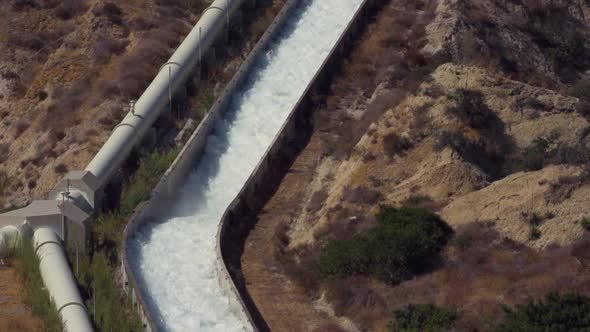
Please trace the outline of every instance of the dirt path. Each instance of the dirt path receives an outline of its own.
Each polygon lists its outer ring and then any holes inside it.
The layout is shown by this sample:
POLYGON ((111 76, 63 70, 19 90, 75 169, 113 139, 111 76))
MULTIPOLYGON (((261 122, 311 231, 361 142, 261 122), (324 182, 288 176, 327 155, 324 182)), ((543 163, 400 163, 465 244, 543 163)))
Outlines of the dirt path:
POLYGON ((37 318, 33 316, 31 310, 22 301, 22 294, 23 290, 16 270, 11 267, 0 268, 0 331, 17 331, 21 332, 32 331, 42 331, 43 327, 42 322, 37 318))
POLYGON ((321 153, 321 147, 318 135, 313 135, 308 145, 293 163, 274 196, 266 203, 258 217, 256 225, 247 238, 242 259, 242 270, 245 280, 247 290, 267 324, 272 331, 312 331, 321 329, 330 323, 330 319, 313 307, 311 298, 306 294, 304 289, 291 281, 285 274, 284 267, 277 259, 279 249, 277 234, 284 225, 290 223, 291 219, 298 215, 301 208, 301 197, 305 196, 315 173, 321 153))

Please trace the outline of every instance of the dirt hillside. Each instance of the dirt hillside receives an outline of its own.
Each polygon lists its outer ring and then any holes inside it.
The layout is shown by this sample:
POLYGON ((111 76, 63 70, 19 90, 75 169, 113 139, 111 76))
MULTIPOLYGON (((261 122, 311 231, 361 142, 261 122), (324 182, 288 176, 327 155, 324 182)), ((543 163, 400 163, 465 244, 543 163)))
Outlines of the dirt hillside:
POLYGON ((589 110, 590 28, 587 22, 590 6, 584 1, 476 1, 444 0, 436 1, 396 1, 385 6, 353 52, 323 103, 314 112, 312 136, 258 217, 246 243, 241 263, 244 285, 270 329, 280 331, 299 325, 309 330, 386 331, 393 310, 411 303, 431 303, 458 308, 463 314, 455 326, 458 331, 491 331, 504 315, 500 305, 511 305, 542 296, 551 289, 589 294, 587 261, 582 253, 590 241, 584 226, 590 221, 590 114, 589 110), (435 269, 393 286, 364 276, 337 280, 319 280, 309 268, 328 239, 347 239, 376 225, 375 215, 382 204, 396 206, 420 206, 436 212, 454 228, 456 238, 469 237, 471 248, 465 251, 449 244, 435 269), (274 294, 288 294, 289 308, 277 304, 274 294), (288 325, 281 319, 290 310, 288 325), (305 312, 306 320, 297 318, 305 312))
POLYGON ((136 99, 154 76, 159 66, 171 53, 196 20, 207 1, 135 1, 113 2, 96 0, 74 1, 35 0, 31 1, 3 1, 0 5, 0 50, 0 206, 24 205, 28 200, 42 198, 69 169, 83 169, 96 151, 106 139, 114 125, 119 122, 127 111, 129 100, 136 99))

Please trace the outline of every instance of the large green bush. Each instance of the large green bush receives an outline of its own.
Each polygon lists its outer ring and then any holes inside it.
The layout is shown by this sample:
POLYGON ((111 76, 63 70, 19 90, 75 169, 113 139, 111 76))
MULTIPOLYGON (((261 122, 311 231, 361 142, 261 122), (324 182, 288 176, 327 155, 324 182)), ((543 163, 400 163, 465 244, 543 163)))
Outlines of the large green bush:
POLYGON ((506 317, 502 324, 497 328, 497 332, 544 332, 577 331, 590 331, 590 298, 586 296, 572 293, 561 295, 553 291, 547 295, 544 301, 535 302, 531 301, 525 304, 518 305, 513 309, 505 307, 506 317))
POLYGON ((400 332, 424 332, 445 331, 452 326, 453 322, 460 316, 457 310, 453 308, 437 307, 431 304, 409 304, 406 308, 393 311, 394 319, 389 326, 391 331, 400 332))
POLYGON ((451 228, 437 215, 425 209, 405 207, 399 209, 388 207, 383 207, 378 215, 378 225, 364 234, 359 234, 348 240, 332 240, 325 246, 317 263, 316 269, 321 278, 339 278, 356 275, 374 275, 390 283, 395 283, 399 282, 408 276, 419 272, 425 268, 430 260, 434 256, 443 248, 452 232, 451 228))

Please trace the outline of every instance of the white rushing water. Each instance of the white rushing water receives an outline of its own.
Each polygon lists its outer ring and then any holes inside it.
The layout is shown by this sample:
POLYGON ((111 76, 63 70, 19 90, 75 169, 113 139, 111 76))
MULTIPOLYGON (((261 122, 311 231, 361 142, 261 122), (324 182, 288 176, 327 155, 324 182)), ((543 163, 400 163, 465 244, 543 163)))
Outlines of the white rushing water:
POLYGON ((179 190, 179 201, 170 211, 170 218, 144 227, 136 234, 130 243, 130 262, 139 282, 146 295, 148 303, 157 323, 162 329, 170 331, 243 331, 244 325, 233 312, 229 301, 223 294, 219 285, 215 263, 215 238, 218 224, 224 212, 239 191, 270 144, 303 92, 363 0, 302 0, 297 10, 292 14, 286 25, 264 53, 259 58, 247 81, 233 97, 226 115, 217 123, 207 142, 204 154, 183 188, 179 190))

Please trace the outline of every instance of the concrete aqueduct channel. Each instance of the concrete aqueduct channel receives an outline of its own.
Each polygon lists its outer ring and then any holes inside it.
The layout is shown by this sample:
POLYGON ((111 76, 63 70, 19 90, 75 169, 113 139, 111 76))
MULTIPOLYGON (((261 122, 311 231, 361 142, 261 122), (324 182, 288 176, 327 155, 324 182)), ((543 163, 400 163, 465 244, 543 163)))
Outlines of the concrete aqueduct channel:
POLYGON ((136 217, 126 236, 127 270, 132 275, 150 322, 157 329, 176 331, 192 330, 209 331, 232 331, 257 330, 256 325, 227 274, 216 240, 221 220, 233 223, 237 218, 228 217, 243 203, 235 196, 249 196, 256 185, 256 174, 264 178, 261 164, 288 135, 294 135, 294 131, 287 123, 303 105, 302 101, 329 62, 329 57, 336 58, 338 49, 356 26, 350 22, 365 13, 361 10, 369 2, 360 0, 303 0, 289 1, 234 79, 190 140, 162 181, 153 198, 136 217))
MULTIPOLYGON (((121 271, 124 287, 130 294, 147 330, 192 331, 229 331, 258 330, 260 319, 255 317, 253 304, 243 299, 227 269, 224 251, 227 234, 240 234, 240 215, 255 205, 257 190, 267 174, 272 173, 273 157, 296 133, 294 122, 303 116, 310 94, 321 87, 338 57, 366 18, 367 8, 373 7, 380 0, 288 0, 283 9, 198 127, 152 193, 152 198, 139 206, 125 229, 121 271)), ((35 201, 26 207, 0 215, 0 256, 13 252, 21 237, 32 237, 35 251, 39 258, 41 275, 67 331, 92 331, 92 325, 63 249, 65 242, 83 246, 94 216, 101 212, 106 187, 133 150, 138 147, 156 120, 165 113, 172 94, 181 94, 187 81, 199 77, 203 57, 215 52, 213 44, 230 26, 230 20, 242 5, 255 5, 266 0, 215 0, 207 10, 135 104, 133 109, 113 131, 106 143, 83 171, 71 171, 49 194, 48 199, 35 201)))
POLYGON ((219 100, 198 128, 156 189, 152 200, 137 214, 127 230, 124 269, 130 275, 146 316, 155 329, 175 331, 195 330, 206 331, 231 331, 258 330, 249 309, 243 302, 226 270, 218 243, 226 227, 222 222, 235 223, 238 207, 245 204, 239 197, 255 195, 257 183, 264 176, 263 171, 268 166, 267 159, 288 135, 295 135, 293 128, 287 124, 304 105, 303 101, 330 60, 338 55, 338 50, 357 26, 352 22, 365 13, 362 9, 375 1, 351 0, 295 0, 289 1, 219 100))

